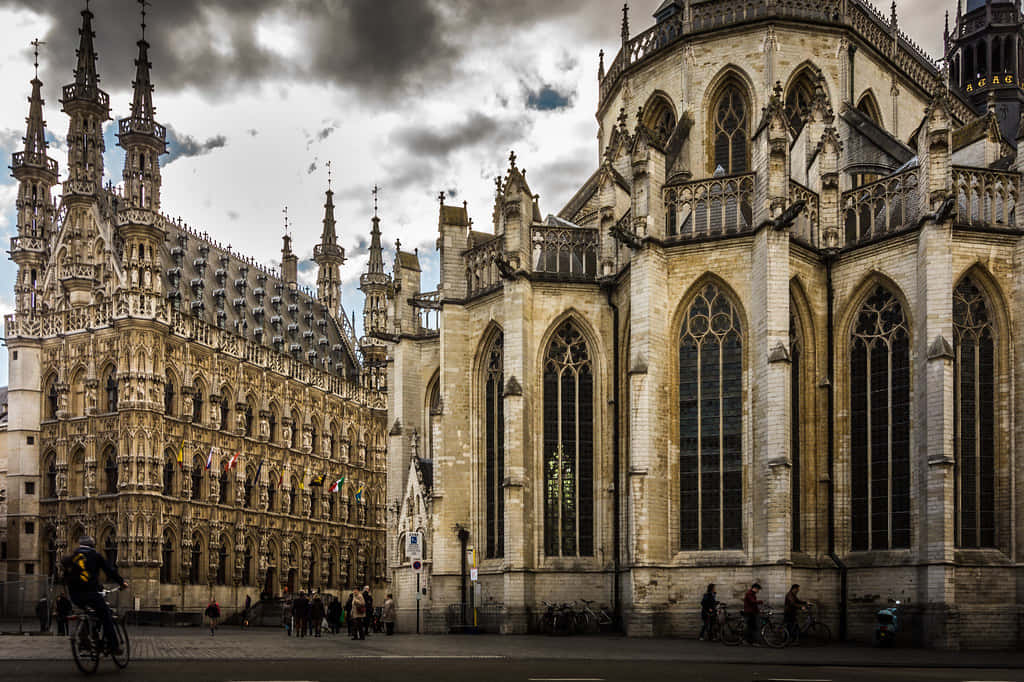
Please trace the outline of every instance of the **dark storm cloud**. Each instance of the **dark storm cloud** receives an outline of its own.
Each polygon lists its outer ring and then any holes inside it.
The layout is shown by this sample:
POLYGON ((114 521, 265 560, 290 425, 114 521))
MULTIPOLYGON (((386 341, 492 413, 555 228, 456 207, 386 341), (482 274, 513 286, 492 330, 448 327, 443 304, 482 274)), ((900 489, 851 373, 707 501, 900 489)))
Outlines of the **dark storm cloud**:
POLYGON ((168 164, 180 158, 199 156, 225 146, 227 142, 225 135, 218 135, 201 142, 192 136, 178 132, 171 126, 167 126, 168 157, 164 163, 168 164))
POLYGON ((458 149, 472 147, 483 144, 492 145, 500 145, 520 138, 527 125, 524 119, 503 120, 480 112, 474 112, 462 121, 442 126, 412 125, 400 128, 393 134, 393 140, 411 154, 433 157, 445 156, 458 149))
MULTIPOLYGON (((593 4, 584 0, 529 0, 513 3, 496 0, 436 0, 432 2, 382 2, 375 0, 192 0, 164 0, 148 8, 147 32, 156 90, 177 91, 187 87, 202 89, 207 96, 229 97, 248 84, 274 78, 317 79, 355 88, 376 99, 396 98, 411 88, 424 89, 450 76, 474 39, 485 40, 487 35, 509 34, 520 27, 577 15, 566 31, 578 40, 595 32, 615 36, 614 13, 594 12, 593 4), (263 18, 289 22, 299 34, 300 53, 291 60, 260 44, 257 33, 263 18)), ((133 77, 139 19, 136 3, 129 0, 102 0, 93 4, 100 75, 107 91, 127 90, 133 77)), ((48 89, 71 80, 82 3, 69 0, 0 0, 0 6, 28 9, 52 17, 53 27, 44 38, 47 42, 43 56, 48 89)), ((611 8, 611 0, 601 0, 611 8)))

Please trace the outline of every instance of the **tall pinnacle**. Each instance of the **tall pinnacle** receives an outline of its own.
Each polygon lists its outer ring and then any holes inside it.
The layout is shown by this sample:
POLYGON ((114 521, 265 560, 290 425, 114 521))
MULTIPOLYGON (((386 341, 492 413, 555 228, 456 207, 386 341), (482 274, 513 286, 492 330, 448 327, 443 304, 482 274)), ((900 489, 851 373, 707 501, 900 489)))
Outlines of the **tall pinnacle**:
POLYGON ((41 95, 41 81, 36 77, 31 81, 32 87, 32 93, 29 99, 30 106, 29 115, 26 120, 27 124, 26 135, 24 139, 24 149, 26 160, 30 158, 42 160, 46 154, 47 144, 45 138, 45 124, 42 113, 43 101, 41 95))
POLYGON ((79 31, 80 39, 80 46, 76 53, 77 57, 77 65, 74 72, 76 85, 86 90, 98 90, 99 80, 96 67, 97 56, 92 42, 95 37, 91 22, 93 15, 88 6, 81 13, 83 20, 82 27, 79 31))
POLYGON ((381 235, 379 226, 380 218, 375 214, 372 220, 371 241, 369 248, 369 260, 367 270, 367 274, 384 274, 384 268, 382 252, 381 235))
POLYGON ((333 246, 337 244, 336 229, 336 222, 334 214, 333 191, 329 188, 326 192, 326 202, 324 206, 325 211, 323 221, 323 227, 321 237, 321 245, 325 247, 333 246))
POLYGON ((152 99, 153 87, 150 75, 151 63, 148 58, 148 42, 143 39, 137 42, 139 49, 139 55, 135 62, 137 71, 135 80, 133 82, 133 101, 131 105, 131 119, 140 122, 151 123, 155 122, 155 112, 152 99))

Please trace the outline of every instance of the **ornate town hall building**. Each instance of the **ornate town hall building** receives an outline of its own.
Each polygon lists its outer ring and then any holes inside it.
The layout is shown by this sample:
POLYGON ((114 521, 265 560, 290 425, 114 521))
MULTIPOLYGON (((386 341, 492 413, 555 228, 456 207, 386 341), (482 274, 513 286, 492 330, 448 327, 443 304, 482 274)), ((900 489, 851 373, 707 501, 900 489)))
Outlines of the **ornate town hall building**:
POLYGON ((368 275, 387 297, 368 330, 388 343, 389 424, 388 501, 398 503, 387 557, 403 619, 411 627, 415 581, 402 538, 411 531, 425 532, 426 624, 433 629, 463 622, 459 603, 473 598, 483 625, 524 632, 547 601, 597 600, 620 612, 629 634, 696 633, 699 596, 710 581, 733 606, 754 579, 776 606, 795 581, 836 629, 867 639, 875 611, 890 597, 904 601, 915 638, 935 646, 1019 645, 1024 608, 1023 393, 1016 391, 1024 275, 1024 212, 1017 211, 1024 163, 1020 110, 1024 39, 1019 2, 968 0, 948 30, 942 69, 900 31, 896 11, 885 17, 864 0, 667 0, 657 9, 655 26, 633 36, 624 15, 619 55, 599 70, 598 166, 559 214, 545 217, 515 156, 497 184, 491 231, 477 231, 464 207, 441 204, 437 245, 442 272, 437 292, 420 291, 418 255, 399 250, 391 278, 380 269, 368 275))
POLYGON ((346 257, 336 238, 332 192, 327 192, 321 242, 313 250, 319 273, 316 294, 297 286, 297 258, 286 235, 280 272, 261 265, 162 213, 160 158, 166 151, 166 129, 155 120, 147 41, 140 39, 130 116, 118 122, 118 143, 124 150, 123 187, 103 186, 103 125, 110 117, 109 97, 99 86, 91 12, 84 10, 73 83, 63 87, 61 104, 69 119, 67 169, 62 175, 46 149, 40 79, 33 80, 24 150, 13 155, 12 170, 18 182, 17 229, 9 254, 17 265, 16 312, 4 321, 10 371, 9 411, 4 450, 7 497, 6 578, 9 584, 33 586, 32 576, 54 575, 57 559, 75 547, 80 534, 93 534, 100 549, 115 559, 143 610, 171 604, 184 611, 201 607, 212 594, 225 604, 237 605, 245 596, 313 588, 332 591, 384 580, 385 399, 371 373, 364 373, 359 343, 340 303, 340 267, 346 257), (329 486, 344 476, 338 493, 329 486), (63 195, 50 196, 59 181, 63 195))

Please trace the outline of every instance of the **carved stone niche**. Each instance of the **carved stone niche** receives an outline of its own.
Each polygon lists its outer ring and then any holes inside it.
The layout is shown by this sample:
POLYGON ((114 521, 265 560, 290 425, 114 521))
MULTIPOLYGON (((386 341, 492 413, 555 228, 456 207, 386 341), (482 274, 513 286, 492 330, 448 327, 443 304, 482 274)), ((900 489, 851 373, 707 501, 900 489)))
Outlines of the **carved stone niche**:
POLYGON ((259 415, 258 430, 258 436, 260 440, 265 441, 269 440, 270 433, 269 432, 269 425, 270 411, 260 411, 259 415))

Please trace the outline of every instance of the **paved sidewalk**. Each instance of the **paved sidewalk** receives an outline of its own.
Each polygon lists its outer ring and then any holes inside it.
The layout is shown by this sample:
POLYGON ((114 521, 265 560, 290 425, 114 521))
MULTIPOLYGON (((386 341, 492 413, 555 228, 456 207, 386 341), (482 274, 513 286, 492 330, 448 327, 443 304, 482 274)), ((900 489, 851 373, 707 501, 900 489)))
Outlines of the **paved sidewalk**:
MULTIPOLYGON (((706 663, 746 663, 813 666, 828 665, 886 667, 923 667, 1024 669, 1024 652, 948 652, 917 649, 877 649, 860 645, 838 644, 823 648, 791 648, 783 650, 742 647, 725 647, 720 644, 674 639, 645 639, 603 636, 569 637, 470 635, 372 635, 365 641, 352 641, 345 635, 298 639, 285 636, 282 630, 221 628, 215 637, 197 628, 134 627, 129 629, 134 660, 331 660, 364 658, 553 660, 560 659, 621 661, 630 660, 706 663)), ((0 636, 0 660, 53 660, 71 656, 67 640, 61 636, 0 636)))

